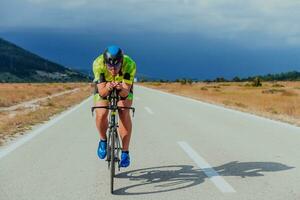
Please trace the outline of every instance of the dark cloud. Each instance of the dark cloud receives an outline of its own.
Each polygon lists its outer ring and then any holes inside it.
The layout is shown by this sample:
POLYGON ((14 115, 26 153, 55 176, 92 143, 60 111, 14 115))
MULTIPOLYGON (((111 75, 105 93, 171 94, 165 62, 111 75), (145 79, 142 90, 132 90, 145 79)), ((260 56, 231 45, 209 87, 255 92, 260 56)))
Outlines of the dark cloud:
POLYGON ((246 75, 293 70, 299 70, 300 62, 298 55, 300 47, 300 27, 297 20, 300 14, 296 12, 300 7, 299 3, 291 0, 285 1, 263 1, 255 0, 251 1, 233 0, 210 1, 182 0, 112 0, 108 1, 88 0, 2 0, 0 4, 0 36, 13 41, 41 55, 67 65, 83 68, 89 68, 92 61, 102 50, 106 46, 112 43, 119 44, 138 62, 140 72, 154 76, 169 78, 186 76, 205 79, 220 76, 230 77, 235 75, 248 76, 246 75))

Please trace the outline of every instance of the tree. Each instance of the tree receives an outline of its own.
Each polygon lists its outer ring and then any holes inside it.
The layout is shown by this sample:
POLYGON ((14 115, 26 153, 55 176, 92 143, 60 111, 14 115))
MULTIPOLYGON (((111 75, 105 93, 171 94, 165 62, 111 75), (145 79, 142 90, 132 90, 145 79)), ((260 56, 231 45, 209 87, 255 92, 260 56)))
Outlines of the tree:
POLYGON ((242 80, 237 76, 236 76, 231 80, 234 82, 240 82, 242 80))
POLYGON ((227 80, 223 77, 218 77, 213 81, 218 82, 227 82, 227 80))
POLYGON ((259 77, 257 77, 253 80, 252 85, 252 86, 257 87, 261 87, 262 85, 261 81, 259 77))

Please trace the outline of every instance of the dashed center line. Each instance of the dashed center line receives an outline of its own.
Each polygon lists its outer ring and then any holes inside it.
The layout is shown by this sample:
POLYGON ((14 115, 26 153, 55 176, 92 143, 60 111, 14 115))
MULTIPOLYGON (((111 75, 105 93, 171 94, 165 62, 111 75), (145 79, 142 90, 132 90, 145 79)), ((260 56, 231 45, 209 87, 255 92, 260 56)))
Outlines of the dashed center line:
POLYGON ((153 115, 155 113, 148 107, 144 107, 145 109, 148 113, 153 115))
POLYGON ((182 142, 178 142, 178 143, 180 146, 187 154, 197 165, 197 166, 201 168, 206 175, 214 184, 221 192, 226 193, 232 193, 236 192, 233 187, 222 178, 201 156, 188 145, 188 143, 181 141, 182 142))

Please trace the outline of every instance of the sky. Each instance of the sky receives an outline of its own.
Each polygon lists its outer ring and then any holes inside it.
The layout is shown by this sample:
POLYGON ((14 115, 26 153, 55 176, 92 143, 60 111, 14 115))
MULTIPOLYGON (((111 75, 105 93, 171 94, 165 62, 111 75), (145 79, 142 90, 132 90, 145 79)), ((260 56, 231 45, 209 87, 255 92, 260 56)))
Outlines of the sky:
POLYGON ((85 69, 91 69, 93 60, 102 53, 106 46, 113 44, 119 45, 125 52, 137 62, 137 71, 140 75, 168 79, 182 78, 211 79, 218 77, 231 78, 235 76, 245 77, 253 75, 284 72, 295 70, 300 71, 300 23, 300 0, 248 0, 122 0, 66 0, 62 2, 58 0, 0 0, 0 36, 46 58, 70 67, 85 69))

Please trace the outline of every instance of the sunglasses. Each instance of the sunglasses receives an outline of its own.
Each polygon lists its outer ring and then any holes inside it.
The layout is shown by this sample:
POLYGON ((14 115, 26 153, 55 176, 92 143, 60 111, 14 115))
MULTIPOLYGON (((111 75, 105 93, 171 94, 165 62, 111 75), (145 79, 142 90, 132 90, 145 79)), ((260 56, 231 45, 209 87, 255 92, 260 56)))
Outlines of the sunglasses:
POLYGON ((117 65, 111 65, 113 64, 106 63, 106 66, 111 69, 119 69, 121 67, 122 63, 118 63, 117 65))

